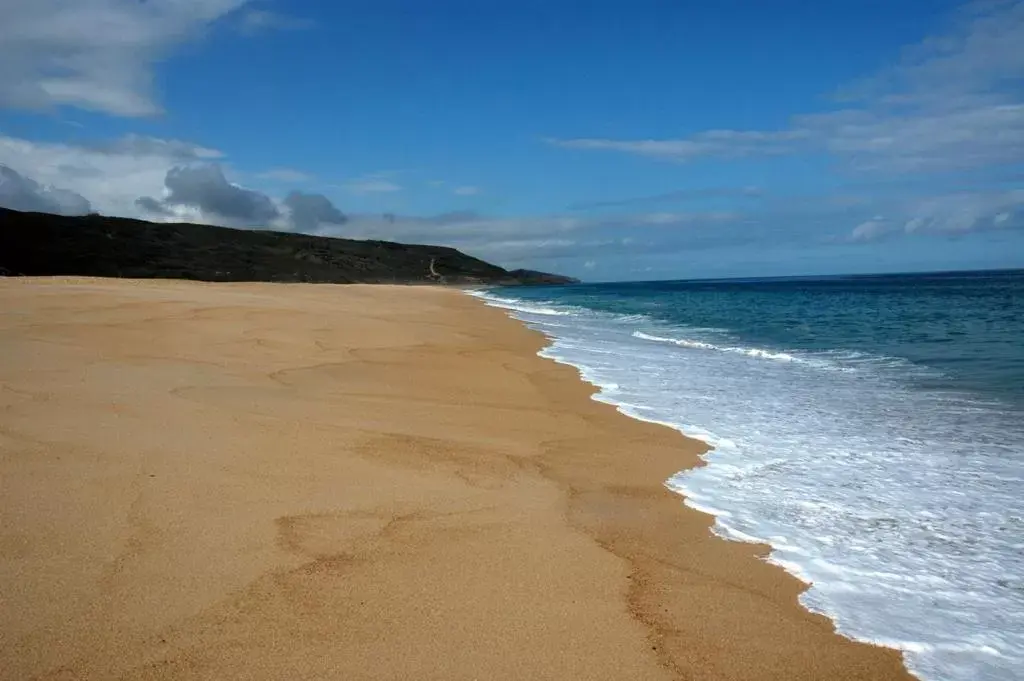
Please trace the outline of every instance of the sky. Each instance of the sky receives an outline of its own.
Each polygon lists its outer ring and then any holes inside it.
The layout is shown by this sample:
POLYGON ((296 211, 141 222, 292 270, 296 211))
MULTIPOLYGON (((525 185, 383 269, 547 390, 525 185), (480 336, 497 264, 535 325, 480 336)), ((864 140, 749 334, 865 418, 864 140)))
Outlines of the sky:
POLYGON ((0 0, 0 206, 68 214, 88 213, 448 245, 504 266, 559 272, 591 281, 766 276, 1024 267, 1024 0, 718 0, 338 0, 0 0))

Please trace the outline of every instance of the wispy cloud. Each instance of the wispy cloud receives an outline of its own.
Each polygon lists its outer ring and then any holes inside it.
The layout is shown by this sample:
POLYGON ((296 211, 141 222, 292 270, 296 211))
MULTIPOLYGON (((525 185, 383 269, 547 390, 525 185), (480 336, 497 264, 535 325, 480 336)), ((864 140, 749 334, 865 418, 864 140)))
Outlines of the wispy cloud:
POLYGON ((351 193, 360 195, 382 193, 388 193, 397 192, 402 190, 402 186, 386 178, 377 176, 368 176, 343 183, 342 188, 351 193))
POLYGON ((881 216, 876 216, 859 224, 852 230, 849 237, 852 242, 866 242, 876 240, 892 232, 893 228, 890 222, 881 216))
POLYGON ((661 203, 694 201, 725 198, 730 199, 748 199, 761 197, 764 193, 760 188, 752 186, 735 188, 719 187, 689 189, 682 189, 656 194, 634 197, 593 201, 585 201, 573 203, 568 206, 568 210, 586 210, 590 209, 623 207, 661 203))
POLYGON ((481 193, 481 189, 479 187, 466 185, 457 187, 453 190, 453 194, 457 196, 473 196, 481 193))
POLYGON ((296 184, 310 182, 315 178, 311 175, 301 171, 289 168, 276 168, 258 174, 258 178, 279 182, 296 184))
POLYGON ((153 93, 153 65, 178 45, 198 37, 213 23, 245 5, 247 0, 179 0, 175 2, 130 2, 116 0, 4 0, 0 9, 0 106, 27 109, 42 109, 63 105, 130 117, 155 115, 162 110, 153 93))
POLYGON ((620 152, 684 162, 704 157, 735 158, 758 155, 776 155, 790 153, 797 143, 808 139, 810 135, 804 130, 763 131, 708 130, 683 139, 663 139, 619 140, 596 138, 557 139, 549 137, 546 141, 550 144, 568 149, 610 151, 620 152))
POLYGON ((954 171, 1020 162, 1024 157, 1024 104, 1020 88, 1024 71, 1024 0, 990 0, 971 4, 955 15, 947 32, 932 36, 909 48, 898 65, 843 89, 841 98, 846 107, 828 112, 794 116, 790 127, 780 130, 709 130, 674 139, 611 139, 595 138, 549 139, 549 143, 563 148, 627 153, 686 163, 706 158, 737 158, 826 150, 854 170, 898 174, 954 171))
POLYGON ((264 9, 248 9, 241 13, 238 23, 239 29, 244 33, 251 35, 271 31, 291 31, 312 29, 316 24, 311 20, 287 15, 282 13, 264 9))

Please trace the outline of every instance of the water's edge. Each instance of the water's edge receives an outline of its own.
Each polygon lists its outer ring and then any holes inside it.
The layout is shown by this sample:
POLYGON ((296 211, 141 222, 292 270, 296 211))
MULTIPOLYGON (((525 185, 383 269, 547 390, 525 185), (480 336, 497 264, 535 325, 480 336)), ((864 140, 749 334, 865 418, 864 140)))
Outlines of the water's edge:
MULTIPOLYGON (((768 552, 761 560, 777 567, 799 580, 806 587, 797 601, 806 611, 827 617, 833 623, 836 634, 853 641, 895 650, 901 653, 904 667, 917 678, 925 678, 916 672, 905 654, 911 647, 899 643, 862 636, 844 629, 842 619, 838 614, 823 608, 818 608, 807 602, 805 597, 815 585, 798 563, 777 557, 777 547, 768 539, 748 534, 718 522, 724 512, 709 505, 703 505, 693 499, 682 478, 694 468, 686 468, 664 480, 663 485, 669 490, 680 497, 686 507, 714 518, 715 522, 711 527, 711 532, 717 537, 727 541, 761 545, 769 548, 768 552)), ((710 464, 708 457, 715 453, 716 447, 706 439, 674 423, 645 417, 627 404, 616 400, 602 383, 591 375, 588 367, 574 363, 557 355, 555 351, 558 339, 542 328, 538 328, 515 315, 513 310, 492 302, 485 295, 485 289, 463 291, 468 295, 491 307, 499 309, 512 319, 543 336, 547 344, 536 353, 539 357, 556 363, 574 368, 582 381, 596 388, 590 399, 615 407, 619 413, 635 420, 668 428, 691 440, 695 440, 705 445, 706 451, 699 456, 704 465, 710 464)))

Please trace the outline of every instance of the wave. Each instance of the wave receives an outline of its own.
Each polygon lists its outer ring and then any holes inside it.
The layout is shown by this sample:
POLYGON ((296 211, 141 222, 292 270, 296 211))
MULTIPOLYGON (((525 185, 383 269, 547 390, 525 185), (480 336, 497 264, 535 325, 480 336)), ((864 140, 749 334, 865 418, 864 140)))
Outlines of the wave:
POLYGON ((811 585, 799 601, 808 609, 831 618, 843 635, 904 650, 909 669, 923 678, 956 681, 1016 679, 1024 643, 1015 619, 1024 590, 1013 576, 1021 505, 1013 486, 1019 483, 1020 424, 989 403, 968 403, 959 394, 918 389, 916 381, 926 369, 902 358, 842 349, 785 351, 738 340, 728 329, 668 325, 649 315, 629 315, 564 305, 556 299, 529 301, 478 296, 547 333, 552 343, 538 354, 577 369, 583 379, 600 389, 593 397, 636 419, 668 426, 709 444, 705 466, 681 472, 664 482, 691 508, 716 517, 712 531, 726 539, 771 545, 768 560, 811 585), (538 308, 562 313, 556 317, 533 312, 538 308))
MULTIPOLYGON (((920 366, 904 358, 879 355, 844 349, 791 351, 742 345, 730 341, 731 329, 721 327, 683 326, 666 327, 665 323, 643 313, 624 314, 564 304, 551 300, 536 300, 499 296, 487 291, 466 291, 470 295, 481 300, 486 304, 515 313, 545 318, 560 317, 584 317, 597 322, 606 322, 629 327, 633 337, 646 341, 671 344, 688 349, 713 351, 772 361, 795 364, 822 370, 849 373, 878 369, 895 369, 924 378, 940 378, 945 375, 936 369, 920 366), (660 335, 648 331, 665 327, 663 332, 674 335, 660 335), (673 334, 686 334, 691 337, 677 337, 673 334)), ((546 327, 562 328, 564 324, 546 319, 523 319, 546 327)))
POLYGON ((808 363, 812 362, 785 352, 738 346, 722 346, 707 342, 682 338, 674 338, 657 336, 639 331, 634 331, 632 336, 647 341, 670 343, 686 348, 708 350, 745 355, 751 357, 787 362, 808 363))
POLYGON ((547 301, 538 301, 539 304, 530 304, 520 299, 498 297, 485 292, 475 291, 467 291, 468 295, 484 300, 488 305, 517 312, 545 316, 570 316, 575 313, 571 310, 545 306, 552 304, 547 301))

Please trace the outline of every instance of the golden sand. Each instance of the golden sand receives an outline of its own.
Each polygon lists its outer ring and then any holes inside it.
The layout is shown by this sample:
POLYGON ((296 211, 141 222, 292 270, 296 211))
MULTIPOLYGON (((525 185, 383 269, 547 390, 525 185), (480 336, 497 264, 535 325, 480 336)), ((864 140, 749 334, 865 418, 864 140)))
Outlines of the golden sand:
POLYGON ((689 509, 662 484, 673 472, 696 464, 703 445, 665 428, 635 421, 596 401, 573 369, 536 357, 542 337, 457 291, 434 288, 285 285, 0 278, 0 679, 418 679, 823 679, 908 679, 897 652, 851 642, 835 634, 830 622, 797 606, 801 583, 760 559, 765 548, 719 540, 709 533, 710 517, 689 509))

